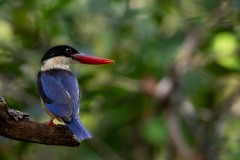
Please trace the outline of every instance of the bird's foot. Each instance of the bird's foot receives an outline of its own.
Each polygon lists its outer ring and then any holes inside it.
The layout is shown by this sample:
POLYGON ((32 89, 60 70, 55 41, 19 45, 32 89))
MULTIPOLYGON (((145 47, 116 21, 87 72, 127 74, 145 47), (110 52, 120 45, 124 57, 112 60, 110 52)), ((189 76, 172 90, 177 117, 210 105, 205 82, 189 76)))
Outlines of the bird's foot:
POLYGON ((56 124, 52 121, 55 119, 51 118, 49 122, 45 122, 45 124, 47 124, 51 126, 54 126, 56 124))

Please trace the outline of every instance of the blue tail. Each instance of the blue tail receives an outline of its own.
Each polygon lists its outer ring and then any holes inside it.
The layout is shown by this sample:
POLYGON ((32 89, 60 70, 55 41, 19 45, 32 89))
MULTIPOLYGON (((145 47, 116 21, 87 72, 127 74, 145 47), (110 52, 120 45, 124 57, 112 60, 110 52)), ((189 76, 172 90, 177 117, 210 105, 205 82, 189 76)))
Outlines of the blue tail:
POLYGON ((80 141, 86 139, 92 138, 92 137, 88 130, 85 128, 78 115, 77 115, 73 116, 73 117, 71 122, 64 121, 66 125, 73 133, 77 138, 80 141))

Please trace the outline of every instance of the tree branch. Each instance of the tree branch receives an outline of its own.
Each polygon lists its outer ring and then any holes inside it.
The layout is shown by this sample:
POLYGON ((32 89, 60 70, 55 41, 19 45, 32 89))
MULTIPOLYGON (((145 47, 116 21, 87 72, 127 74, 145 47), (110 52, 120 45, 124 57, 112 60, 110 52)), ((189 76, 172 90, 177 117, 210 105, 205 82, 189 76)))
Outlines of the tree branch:
POLYGON ((31 121, 28 118, 29 114, 18 111, 8 108, 3 98, 0 97, 0 135, 8 138, 20 141, 43 144, 48 145, 53 145, 66 146, 75 147, 80 145, 80 144, 77 139, 76 140, 70 130, 69 131, 65 125, 59 125, 51 126, 47 124, 40 123, 31 121))

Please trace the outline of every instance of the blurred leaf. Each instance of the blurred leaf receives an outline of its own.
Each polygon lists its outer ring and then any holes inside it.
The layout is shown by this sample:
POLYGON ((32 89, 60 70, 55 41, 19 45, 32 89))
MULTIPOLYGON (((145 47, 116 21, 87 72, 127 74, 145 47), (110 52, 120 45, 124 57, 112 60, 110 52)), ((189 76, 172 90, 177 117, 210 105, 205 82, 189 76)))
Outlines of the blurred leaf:
POLYGON ((160 144, 158 143, 165 145, 167 141, 167 132, 166 125, 162 116, 161 116, 149 120, 144 123, 143 124, 140 130, 144 137, 150 144, 158 146, 160 144))

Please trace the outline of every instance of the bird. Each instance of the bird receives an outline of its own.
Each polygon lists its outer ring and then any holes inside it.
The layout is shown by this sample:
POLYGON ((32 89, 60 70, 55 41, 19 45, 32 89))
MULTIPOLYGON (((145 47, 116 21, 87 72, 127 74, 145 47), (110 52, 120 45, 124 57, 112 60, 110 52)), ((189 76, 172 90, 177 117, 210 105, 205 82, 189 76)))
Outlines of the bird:
POLYGON ((91 134, 85 127, 81 121, 79 116, 80 102, 80 95, 78 82, 76 77, 69 67, 70 63, 75 61, 84 64, 98 65, 103 64, 109 64, 115 62, 109 59, 92 56, 79 52, 71 46, 67 45, 58 45, 49 49, 43 56, 41 60, 41 68, 37 76, 37 88, 40 95, 41 102, 44 108, 51 118, 48 124, 51 125, 55 125, 53 122, 54 119, 64 122, 67 127, 79 141, 92 138, 91 134))

